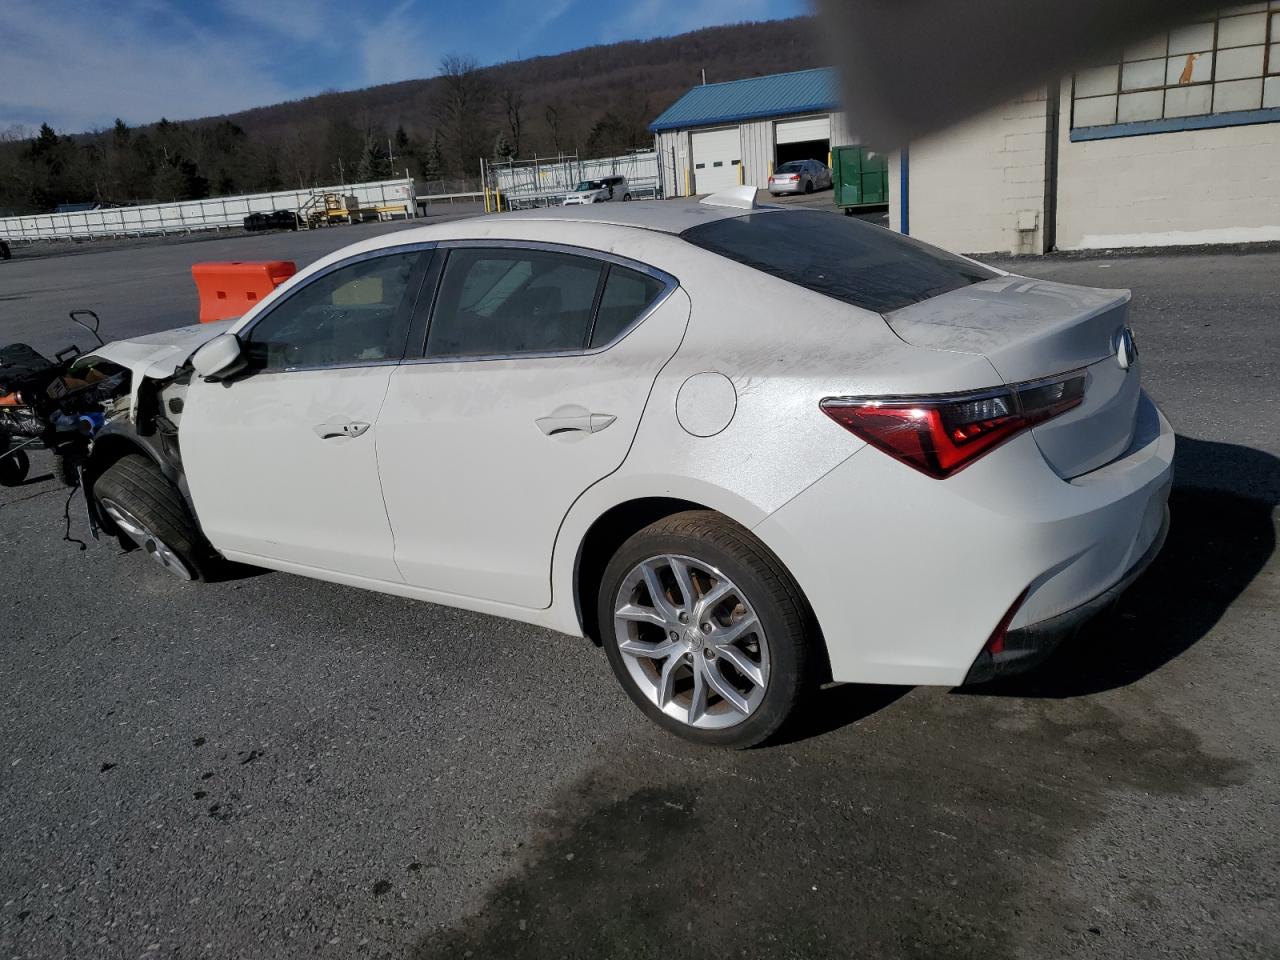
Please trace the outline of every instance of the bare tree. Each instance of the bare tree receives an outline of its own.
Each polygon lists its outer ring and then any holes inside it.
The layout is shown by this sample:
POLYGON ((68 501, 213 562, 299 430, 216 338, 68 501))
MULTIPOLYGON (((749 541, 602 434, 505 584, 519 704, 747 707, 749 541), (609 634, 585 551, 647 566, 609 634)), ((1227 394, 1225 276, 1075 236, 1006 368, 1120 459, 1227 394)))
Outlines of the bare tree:
POLYGON ((444 132, 447 154, 445 160, 456 172, 469 173, 472 164, 488 152, 488 138, 485 127, 485 116, 491 97, 489 80, 480 71, 473 57, 451 54, 441 59, 440 92, 436 100, 435 109, 440 126, 444 132))
POLYGON ((545 114, 545 118, 551 137, 553 147, 557 153, 562 152, 562 126, 559 111, 554 104, 550 104, 546 107, 545 114))
POLYGON ((502 90, 501 97, 511 135, 510 142, 515 157, 519 157, 521 153, 521 134, 523 122, 524 95, 521 90, 513 86, 508 86, 502 90))

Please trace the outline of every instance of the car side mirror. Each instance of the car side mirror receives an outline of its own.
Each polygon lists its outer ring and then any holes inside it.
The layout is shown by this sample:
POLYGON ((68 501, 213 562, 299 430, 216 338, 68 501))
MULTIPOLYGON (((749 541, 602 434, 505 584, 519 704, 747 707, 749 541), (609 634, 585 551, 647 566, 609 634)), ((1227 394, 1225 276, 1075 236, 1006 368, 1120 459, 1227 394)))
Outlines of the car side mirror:
POLYGON ((240 341, 235 334, 227 333, 218 336, 201 346, 191 358, 192 367, 198 375, 205 379, 224 378, 237 372, 245 366, 246 361, 240 341))

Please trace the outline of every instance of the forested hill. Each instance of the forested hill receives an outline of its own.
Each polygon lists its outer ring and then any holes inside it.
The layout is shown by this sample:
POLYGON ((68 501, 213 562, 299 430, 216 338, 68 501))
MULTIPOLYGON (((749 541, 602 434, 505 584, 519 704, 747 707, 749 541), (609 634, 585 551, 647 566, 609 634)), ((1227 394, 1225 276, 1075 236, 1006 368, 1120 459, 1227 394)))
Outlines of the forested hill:
POLYGON ((119 203, 180 199, 328 183, 381 178, 408 169, 422 181, 475 178, 481 157, 550 155, 561 151, 585 157, 610 155, 653 144, 647 123, 705 75, 712 82, 811 68, 825 61, 812 19, 795 19, 714 27, 672 37, 612 44, 481 68, 463 54, 423 68, 432 77, 261 107, 222 117, 130 128, 121 123, 103 131, 66 137, 47 128, 0 144, 0 210, 41 211, 59 203, 96 200, 119 203))

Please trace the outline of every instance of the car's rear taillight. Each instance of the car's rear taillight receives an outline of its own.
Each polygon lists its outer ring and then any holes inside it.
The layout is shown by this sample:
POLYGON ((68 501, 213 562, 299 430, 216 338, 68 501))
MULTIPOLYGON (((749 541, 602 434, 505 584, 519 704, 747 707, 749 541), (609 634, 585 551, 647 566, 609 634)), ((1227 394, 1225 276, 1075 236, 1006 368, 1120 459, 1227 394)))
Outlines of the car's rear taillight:
POLYGON ((1019 433, 1075 407, 1084 400, 1085 371, 1076 371, 1051 378, 970 393, 914 397, 835 397, 822 400, 821 409, 837 423, 884 452, 934 478, 946 478, 1019 433))

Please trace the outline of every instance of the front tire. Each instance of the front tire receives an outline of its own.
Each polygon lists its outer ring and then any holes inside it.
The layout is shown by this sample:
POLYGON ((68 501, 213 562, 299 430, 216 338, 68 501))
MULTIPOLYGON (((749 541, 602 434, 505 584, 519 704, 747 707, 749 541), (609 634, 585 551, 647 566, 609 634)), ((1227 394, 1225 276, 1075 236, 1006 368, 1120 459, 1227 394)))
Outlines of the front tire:
POLYGON ((607 566, 599 592, 600 631, 611 667, 631 699, 658 726, 698 744, 744 749, 767 740, 785 724, 810 680, 814 661, 810 615, 797 586, 778 560, 750 532, 726 518, 707 511, 689 511, 653 523, 628 539, 607 566))
POLYGON ((182 497, 151 460, 140 454, 130 454, 121 458, 105 470, 93 484, 92 494, 102 512, 113 524, 124 547, 140 549, 167 572, 182 580, 208 579, 216 566, 216 555, 203 536, 182 497))

